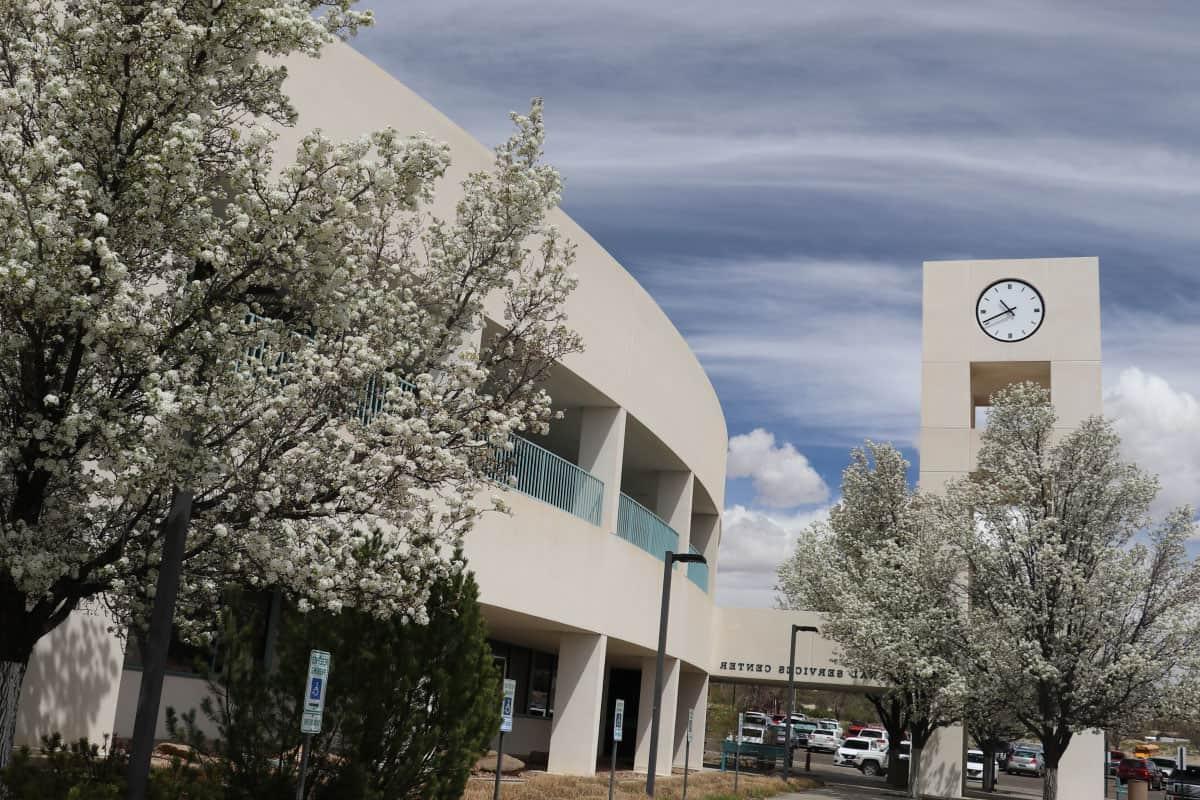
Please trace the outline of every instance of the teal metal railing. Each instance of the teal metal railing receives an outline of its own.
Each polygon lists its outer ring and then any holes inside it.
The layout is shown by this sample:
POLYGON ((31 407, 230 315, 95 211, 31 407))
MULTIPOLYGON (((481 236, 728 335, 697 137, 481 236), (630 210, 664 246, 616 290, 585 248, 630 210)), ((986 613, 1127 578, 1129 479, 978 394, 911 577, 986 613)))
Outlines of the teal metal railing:
MULTIPOLYGON (((708 594, 708 578, 709 572, 707 563, 687 563, 687 577, 703 591, 708 594)), ((699 551, 690 544, 688 550, 690 554, 701 555, 699 551)))
POLYGON ((620 494, 616 535, 662 560, 666 551, 674 552, 678 545, 678 535, 665 521, 624 493, 620 494))
MULTIPOLYGON (((512 448, 495 447, 485 459, 482 472, 490 479, 566 511, 595 525, 600 526, 604 488, 603 482, 580 467, 514 433, 508 438, 512 448)), ((402 391, 415 393, 418 386, 405 379, 389 375, 378 374, 368 378, 353 413, 360 423, 367 424, 386 408, 389 387, 399 387, 402 391)), ((264 344, 248 347, 247 360, 262 360, 269 357, 264 344)), ((286 362, 285 353, 276 358, 275 368, 286 362)), ((262 319, 251 313, 245 321, 251 323, 262 319)))
POLYGON ((404 379, 390 376, 374 375, 369 378, 363 391, 362 398, 358 403, 355 413, 356 418, 363 424, 367 424, 386 407, 386 393, 389 386, 398 386, 405 392, 416 393, 416 385, 404 379))
POLYGON ((513 434, 508 438, 512 448, 496 448, 484 464, 483 473, 491 479, 570 513, 595 525, 600 525, 604 488, 603 482, 580 467, 522 437, 513 434))

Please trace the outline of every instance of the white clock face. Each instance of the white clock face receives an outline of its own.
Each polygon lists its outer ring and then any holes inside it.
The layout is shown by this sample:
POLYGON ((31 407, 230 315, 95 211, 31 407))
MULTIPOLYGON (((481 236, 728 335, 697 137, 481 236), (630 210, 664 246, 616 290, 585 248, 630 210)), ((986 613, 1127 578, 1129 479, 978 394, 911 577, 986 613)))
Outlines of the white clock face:
POLYGON ((976 318, 982 330, 994 339, 1006 342, 1015 342, 1030 338, 1040 327, 1044 318, 1045 309, 1042 297, 1036 288, 1024 281, 1017 279, 1002 279, 988 286, 979 296, 976 309, 976 318))

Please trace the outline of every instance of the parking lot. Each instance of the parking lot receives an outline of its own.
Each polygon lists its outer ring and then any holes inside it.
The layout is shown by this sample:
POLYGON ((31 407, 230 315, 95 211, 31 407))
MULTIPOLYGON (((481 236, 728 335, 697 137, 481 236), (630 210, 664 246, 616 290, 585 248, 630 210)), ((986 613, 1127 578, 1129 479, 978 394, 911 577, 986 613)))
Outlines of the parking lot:
MULTIPOLYGON (((855 790, 882 789, 886 787, 886 777, 865 777, 855 768, 833 766, 831 754, 811 753, 811 772, 804 773, 805 762, 804 751, 798 751, 793 774, 808 774, 823 780, 827 786, 846 790, 847 796, 856 796, 855 790)), ((1000 774, 998 778, 995 794, 982 792, 979 782, 970 781, 967 785, 967 795, 978 798, 1004 796, 1019 798, 1040 798, 1042 794, 1042 779, 1031 776, 1000 774)), ((1106 784, 1106 797, 1116 798, 1114 780, 1109 778, 1106 784)), ((1149 792, 1149 800, 1164 800, 1164 791, 1149 792)))

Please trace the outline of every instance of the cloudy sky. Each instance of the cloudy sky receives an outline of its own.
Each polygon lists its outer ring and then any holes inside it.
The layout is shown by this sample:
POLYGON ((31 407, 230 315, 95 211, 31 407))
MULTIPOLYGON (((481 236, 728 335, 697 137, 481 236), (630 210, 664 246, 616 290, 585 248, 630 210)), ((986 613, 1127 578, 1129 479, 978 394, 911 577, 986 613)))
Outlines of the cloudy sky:
POLYGON ((507 112, 545 97, 550 159, 566 178, 565 208, 646 286, 688 338, 718 389, 733 438, 718 598, 725 605, 772 605, 775 565, 787 554, 791 536, 833 503, 848 449, 866 437, 896 442, 915 462, 919 392, 920 265, 924 259, 1099 256, 1102 276, 1106 410, 1118 419, 1131 456, 1163 477, 1163 506, 1195 501, 1200 477, 1200 153, 1200 6, 1189 0, 1144 5, 1121 2, 893 2, 889 0, 591 1, 516 0, 375 1, 378 24, 353 44, 484 142, 493 145, 508 134, 507 112))

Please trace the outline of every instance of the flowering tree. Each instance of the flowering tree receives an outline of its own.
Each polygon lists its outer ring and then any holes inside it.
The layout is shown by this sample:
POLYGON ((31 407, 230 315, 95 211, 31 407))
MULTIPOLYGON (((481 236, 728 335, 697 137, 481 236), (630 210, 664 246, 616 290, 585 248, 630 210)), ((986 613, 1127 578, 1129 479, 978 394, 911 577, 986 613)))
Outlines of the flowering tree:
POLYGON ((907 462, 893 446, 870 443, 852 453, 852 461, 843 474, 842 499, 831 511, 828 522, 814 525, 801 534, 794 555, 780 567, 778 587, 787 607, 813 609, 825 615, 821 633, 840 645, 840 661, 874 675, 888 687, 870 696, 892 741, 899 742, 907 731, 911 739, 909 786, 914 798, 921 791, 921 752, 934 730, 958 719, 966 688, 958 656, 966 613, 961 559, 941 527, 930 525, 926 499, 907 485, 907 462))
POLYGON ((479 513, 480 469, 514 430, 543 428, 550 412, 539 382, 552 362, 580 346, 562 314, 573 250, 545 220, 561 195, 558 174, 540 163, 543 128, 539 103, 496 152, 494 169, 467 178, 453 219, 433 220, 422 210, 450 159, 445 145, 387 130, 339 145, 314 132, 302 140, 292 164, 275 164, 273 127, 294 123, 279 55, 317 54, 328 41, 370 20, 343 0, 10 0, 0 5, 0 634, 0 766, 10 753, 18 694, 31 649, 86 597, 102 598, 123 623, 144 624, 172 530, 183 562, 179 618, 199 626, 227 581, 281 587, 306 604, 333 610, 346 606, 422 622, 431 582, 462 569, 454 548, 479 513), (502 326, 484 327, 484 298, 504 308, 502 326))
POLYGON ((1070 433, 1057 433, 1048 391, 1033 383, 1011 386, 994 396, 975 475, 951 485, 937 513, 945 530, 957 526, 971 577, 973 682, 1006 703, 1012 717, 1042 741, 1046 770, 1043 797, 1055 800, 1059 762, 1075 731, 1104 728, 1156 715, 1187 682, 1200 641, 1200 565, 1186 557, 1184 543, 1194 532, 1191 509, 1178 509, 1157 526, 1150 526, 1149 507, 1157 491, 1156 481, 1119 457, 1120 442, 1110 423, 1095 416, 1070 433))

